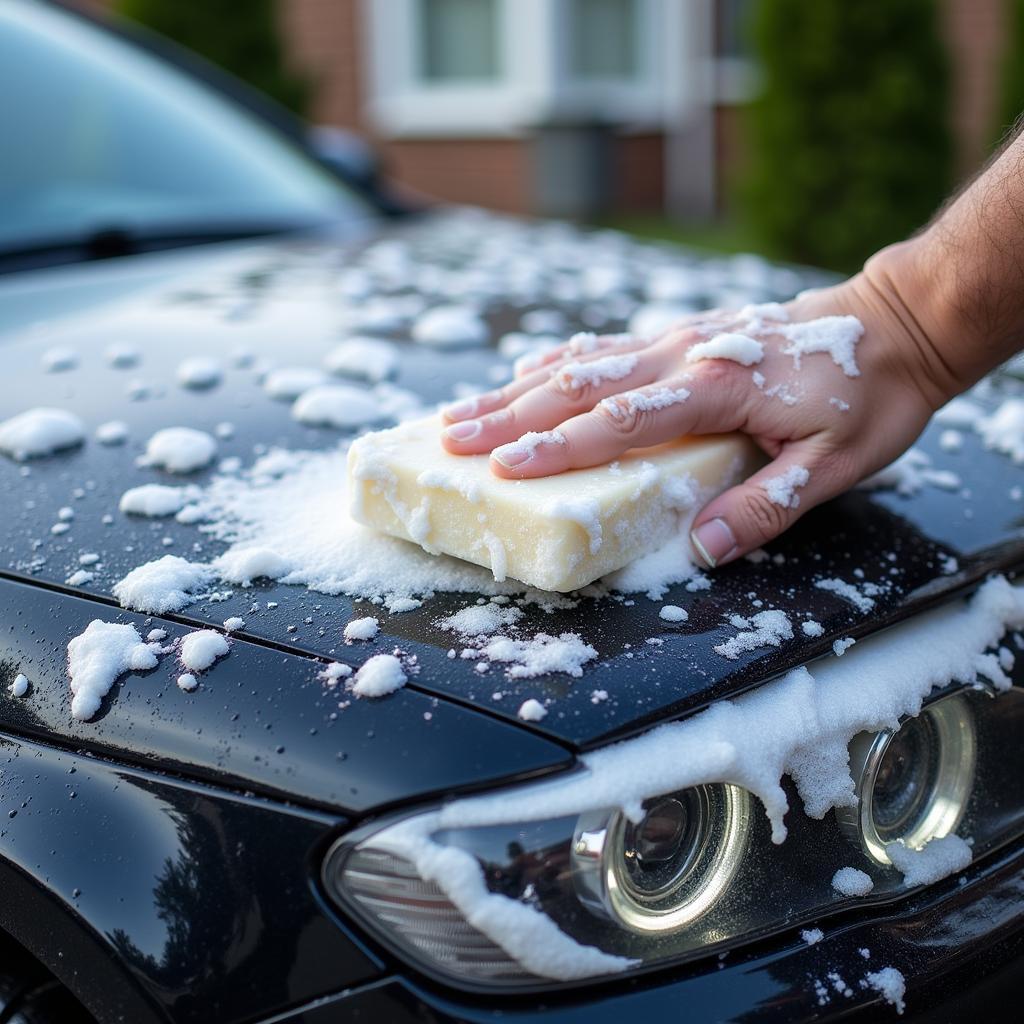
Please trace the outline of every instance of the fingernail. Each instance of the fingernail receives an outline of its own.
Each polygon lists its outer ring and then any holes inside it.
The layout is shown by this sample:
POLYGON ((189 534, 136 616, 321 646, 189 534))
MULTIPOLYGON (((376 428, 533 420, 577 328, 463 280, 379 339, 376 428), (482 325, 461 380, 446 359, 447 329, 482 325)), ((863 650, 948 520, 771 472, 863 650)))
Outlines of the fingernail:
POLYGON ((733 533, 724 519, 715 518, 699 526, 690 533, 691 542, 695 550, 709 568, 714 568, 728 559, 738 549, 733 533))
POLYGON ((446 429, 445 433, 448 438, 455 441, 467 441, 475 437, 481 433, 482 429, 482 423, 478 420, 468 420, 453 424, 446 429))
POLYGON ((474 416, 477 410, 478 404, 478 400, 475 396, 452 403, 444 407, 442 411, 449 418, 455 420, 462 420, 474 416))
POLYGON ((515 468, 530 460, 533 454, 532 450, 514 442, 495 448, 492 452, 492 457, 506 468, 515 468))

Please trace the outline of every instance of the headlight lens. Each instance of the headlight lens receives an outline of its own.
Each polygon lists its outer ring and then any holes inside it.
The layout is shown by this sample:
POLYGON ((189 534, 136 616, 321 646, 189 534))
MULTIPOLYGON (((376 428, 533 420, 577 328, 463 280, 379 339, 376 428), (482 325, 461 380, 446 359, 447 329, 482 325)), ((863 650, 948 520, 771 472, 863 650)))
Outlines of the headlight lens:
POLYGON ((733 785, 702 785, 644 803, 644 817, 634 825, 619 811, 581 815, 576 826, 572 847, 572 878, 581 901, 591 910, 635 932, 674 932, 705 912, 727 889, 740 863, 751 820, 750 795, 733 785))
POLYGON ((954 833, 966 811, 974 786, 977 758, 975 706, 963 693, 953 693, 931 703, 915 718, 906 720, 898 730, 859 734, 850 744, 850 763, 857 794, 857 808, 843 808, 836 812, 841 828, 876 864, 887 865, 891 863, 885 847, 896 840, 918 850, 930 840, 954 833))
POLYGON ((541 914, 579 946, 631 960, 635 970, 702 957, 812 921, 844 908, 889 902, 908 889, 885 855, 885 844, 900 839, 911 847, 953 832, 972 839, 975 858, 1024 831, 1024 807, 1018 781, 1024 774, 1024 692, 1015 688, 993 701, 985 690, 973 689, 938 697, 898 730, 857 736, 849 749, 859 797, 856 807, 816 821, 797 811, 799 798, 787 780, 789 837, 780 846, 772 843, 768 820, 746 790, 724 783, 695 786, 646 801, 631 820, 617 808, 538 821, 444 829, 435 810, 371 824, 340 839, 327 856, 323 878, 328 893, 396 955, 460 987, 505 989, 551 985, 545 964, 509 952, 489 935, 487 922, 462 912, 443 875, 427 879, 394 839, 423 827, 437 849, 471 861, 476 882, 522 911, 541 914), (830 887, 836 869, 852 865, 869 870, 875 886, 867 898, 842 897, 830 887), (867 856, 850 849, 852 838, 867 856))

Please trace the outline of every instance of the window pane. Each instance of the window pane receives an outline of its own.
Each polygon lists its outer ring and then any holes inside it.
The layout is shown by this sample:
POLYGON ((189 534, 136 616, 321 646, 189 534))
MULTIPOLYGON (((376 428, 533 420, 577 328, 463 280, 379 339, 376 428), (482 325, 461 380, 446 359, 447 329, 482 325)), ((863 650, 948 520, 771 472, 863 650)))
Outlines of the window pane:
POLYGON ((637 75, 637 34, 638 0, 572 0, 570 28, 571 68, 573 75, 581 78, 631 78, 637 75))
POLYGON ((748 38, 748 28, 751 18, 752 0, 720 0, 716 5, 716 51, 718 56, 727 57, 750 57, 750 48, 748 38))
POLYGON ((349 199, 341 186, 278 133, 190 75, 109 33, 46 4, 0 2, 0 204, 0 250, 27 248, 66 239, 69 245, 98 231, 116 228, 144 238, 246 228, 250 225, 300 226, 345 213, 359 217, 359 203, 349 199))
POLYGON ((497 38, 498 0, 421 0, 422 76, 428 80, 494 79, 498 76, 498 42, 497 38))

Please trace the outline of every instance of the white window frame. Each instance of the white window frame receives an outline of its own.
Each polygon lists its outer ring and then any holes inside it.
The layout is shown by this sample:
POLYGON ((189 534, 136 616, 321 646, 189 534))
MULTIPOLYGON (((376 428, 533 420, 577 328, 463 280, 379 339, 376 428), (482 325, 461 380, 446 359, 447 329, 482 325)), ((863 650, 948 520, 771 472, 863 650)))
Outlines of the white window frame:
POLYGON ((689 80, 675 71, 674 63, 685 58, 689 0, 640 0, 638 76, 634 79, 577 79, 570 73, 568 39, 570 6, 562 0, 498 0, 498 77, 493 80, 444 82, 423 79, 419 73, 418 0, 362 0, 362 22, 365 32, 367 113, 378 133, 391 138, 519 137, 541 123, 599 120, 638 129, 661 128, 669 116, 677 116, 683 99, 678 91, 689 80))

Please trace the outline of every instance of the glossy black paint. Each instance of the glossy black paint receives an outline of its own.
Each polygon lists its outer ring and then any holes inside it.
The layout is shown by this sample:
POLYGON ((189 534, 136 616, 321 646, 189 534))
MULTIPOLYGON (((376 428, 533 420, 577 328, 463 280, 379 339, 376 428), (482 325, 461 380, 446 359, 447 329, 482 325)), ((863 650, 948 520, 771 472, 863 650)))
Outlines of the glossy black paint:
MULTIPOLYGON (((17 323, 20 333, 0 338, 0 419, 39 404, 73 409, 92 428, 113 417, 127 421, 133 440, 121 449, 94 444, 22 467, 0 456, 0 843, 0 926, 55 973, 104 1022, 270 1023, 516 1021, 600 1024, 619 1020, 796 1021, 830 1018, 895 1019, 895 1013, 856 981, 867 971, 893 962, 909 976, 908 1019, 942 1021, 1004 1009, 1024 979, 1024 851, 1020 843, 978 862, 962 875, 896 904, 846 910, 824 922, 826 939, 810 947, 792 932, 753 944, 723 959, 541 995, 493 998, 456 995, 417 976, 353 934, 316 887, 324 851, 349 821, 401 806, 572 768, 574 752, 684 713, 829 651, 834 637, 871 633, 971 585, 992 570, 1015 571, 1024 561, 1023 506, 1010 493, 1024 473, 968 435, 962 455, 942 454, 934 427, 922 443, 938 464, 961 474, 964 492, 850 494, 810 514, 760 561, 719 571, 710 590, 674 589, 662 599, 688 609, 686 625, 669 627, 656 616, 662 601, 590 599, 552 615, 528 610, 525 629, 581 632, 601 653, 581 681, 552 677, 520 684, 479 677, 468 663, 446 657, 453 640, 435 622, 476 595, 443 596, 404 616, 383 616, 384 631, 372 646, 343 648, 339 632, 351 615, 380 611, 372 605, 276 585, 257 586, 155 621, 120 610, 110 600, 110 586, 132 567, 169 552, 205 560, 220 549, 192 527, 120 517, 117 502, 127 486, 171 478, 133 464, 148 435, 163 426, 235 424, 220 453, 249 462, 262 447, 328 448, 340 435, 302 427, 262 393, 255 372, 233 367, 221 388, 187 392, 174 383, 174 369, 185 355, 227 354, 243 343, 259 361, 316 366, 339 329, 332 312, 334 273, 361 243, 321 239, 118 261, 0 285, 0 330, 17 323), (247 628, 192 695, 178 691, 173 653, 151 672, 124 676, 89 724, 71 719, 65 660, 66 643, 94 617, 165 628, 173 641, 188 629, 238 614, 247 628), (419 665, 407 688, 379 702, 342 702, 315 677, 327 657, 357 661, 397 645, 419 665), (728 614, 750 614, 767 606, 821 621, 826 633, 731 663, 712 653, 728 614), (879 584, 882 590, 868 614, 813 586, 823 577, 879 584), (62 343, 76 347, 82 366, 68 375, 43 374, 41 352, 62 343), (514 718, 523 696, 557 698, 545 722, 528 729, 514 718), (113 341, 143 348, 142 364, 128 371, 109 368, 102 351, 113 341), (64 584, 86 551, 101 555, 95 582, 74 589, 64 584), (18 671, 32 680, 28 699, 13 699, 5 689, 18 671), (63 506, 75 509, 70 531, 49 532, 63 506), (99 308, 102 297, 133 296, 126 307, 99 308), (851 996, 833 991, 829 970, 845 977, 851 996), (150 388, 142 402, 127 397, 136 379, 150 388), (814 982, 823 982, 829 1002, 822 1007, 814 982)), ((439 353, 406 343, 398 382, 431 401, 447 398, 456 379, 488 383, 496 352, 439 353)), ((391 230, 430 260, 434 227, 428 221, 391 230)), ((494 337, 515 327, 523 310, 505 306, 491 315, 494 337)), ((581 326, 579 309, 563 304, 568 333, 581 326)))
POLYGON ((386 1021, 390 1024, 526 1024, 537 1020, 560 1024, 618 1024, 624 1019, 653 1022, 683 1020, 690 1024, 757 1022, 761 1024, 795 1024, 817 1020, 908 1021, 950 1024, 976 1014, 995 1021, 1017 1019, 1012 1011, 1024 973, 1024 883, 1021 876, 1022 849, 1018 843, 1001 855, 970 868, 962 885, 952 878, 887 911, 853 914, 825 929, 825 938, 810 947, 798 934, 683 969, 625 983, 594 984, 574 995, 558 997, 504 997, 500 1006, 463 1000, 402 977, 379 981, 273 1018, 276 1024, 333 1024, 386 1021), (865 974, 889 964, 901 964, 907 978, 906 1013, 901 1017, 876 992, 859 984, 865 974), (836 972, 851 990, 849 997, 836 991, 828 972, 836 972), (826 1002, 820 1003, 814 982, 824 983, 826 1002))
MULTIPOLYGON (((175 683, 181 668, 174 654, 165 654, 155 670, 118 679, 93 721, 81 722, 71 718, 66 662, 67 643, 95 618, 131 622, 144 637, 156 620, 34 585, 0 579, 0 729, 196 778, 206 778, 228 788, 257 791, 296 802, 356 814, 425 797, 566 768, 573 762, 570 753, 538 736, 448 702, 406 688, 381 701, 355 701, 339 711, 342 696, 317 678, 325 663, 244 640, 234 640, 230 654, 201 675, 200 689, 185 694, 175 683), (31 679, 31 693, 24 699, 13 698, 5 689, 19 671, 31 679)), ((189 629, 166 620, 167 644, 189 629)))
MULTIPOLYGON (((580 631, 601 655, 581 680, 500 681, 505 699, 493 701, 494 681, 446 653, 454 638, 436 627, 436 618, 475 599, 475 595, 444 595, 405 615, 387 616, 371 604, 273 584, 256 586, 152 620, 114 607, 109 587, 132 567, 169 552, 206 560, 221 548, 190 526, 120 516, 116 503, 127 486, 174 478, 133 464, 147 437, 162 426, 234 424, 235 435, 220 442, 220 454, 250 461, 258 447, 327 448, 339 434, 302 427, 263 394, 253 373, 232 369, 221 388, 197 394, 174 385, 174 368, 186 354, 228 353, 241 342, 261 357, 315 366, 336 332, 329 310, 332 271, 345 250, 314 241, 266 244, 202 257, 203 277, 135 297, 126 308, 100 309, 1 340, 0 410, 5 414, 45 403, 71 408, 92 428, 111 417, 127 420, 133 440, 124 448, 85 447, 22 466, 0 458, 0 482, 9 504, 0 532, 0 726, 17 755, 0 788, 18 813, 0 840, 7 901, 0 923, 41 957, 105 1020, 243 1020, 282 1011, 281 1021, 491 1020, 499 1011, 408 980, 378 978, 375 954, 359 948, 307 889, 338 820, 572 767, 573 753, 737 692, 829 651, 835 636, 863 636, 969 587, 991 571, 1015 571, 1024 560, 1022 505, 1009 494, 1023 472, 967 435, 963 455, 942 455, 932 429, 921 443, 938 465, 958 471, 970 496, 928 488, 912 498, 855 492, 809 514, 758 563, 746 561, 717 573, 708 590, 675 588, 658 601, 581 598, 578 606, 549 614, 527 609, 526 629, 580 631), (123 677, 90 724, 70 718, 65 659, 66 643, 94 617, 168 629, 170 636, 238 614, 247 621, 229 656, 208 671, 195 694, 179 692, 173 654, 150 673, 123 677), (176 830, 183 814, 208 843, 216 836, 214 897, 203 905, 201 951, 151 952, 160 907, 151 889, 164 864, 186 859, 194 841, 176 830), (378 702, 358 701, 343 709, 316 677, 326 658, 354 662, 396 646, 417 659, 419 670, 404 690, 378 702), (826 633, 731 663, 712 652, 728 613, 751 614, 764 606, 818 619, 826 633), (93 873, 83 886, 83 856, 64 855, 70 799, 57 768, 73 749, 85 752, 93 779, 119 780, 81 827, 93 873), (830 577, 882 586, 868 614, 812 584, 830 577), (371 645, 344 647, 340 630, 353 614, 380 614, 383 634, 371 645), (44 345, 73 344, 82 362, 72 374, 44 374, 39 363, 44 345), (114 338, 144 347, 141 366, 128 372, 108 367, 102 351, 114 338), (300 331, 270 302, 297 281, 307 292, 291 313, 313 309, 300 331), (556 697, 545 722, 528 728, 514 718, 523 696, 556 697), (74 589, 63 582, 90 550, 102 555, 96 582, 74 589), (670 628, 656 616, 664 601, 686 606, 690 620, 670 628), (33 682, 28 700, 10 698, 4 688, 19 670, 33 682), (147 812, 136 820, 125 807, 125 792, 146 794, 147 812), (125 390, 135 377, 153 386, 149 399, 129 402, 125 390), (109 902, 118 885, 137 888, 129 912, 109 902), (63 505, 76 510, 69 532, 49 533, 63 505), (150 860, 126 867, 124 849, 135 841, 150 860), (29 778, 21 770, 28 752, 48 769, 29 778), (115 926, 127 936, 112 959, 110 937, 115 926), (45 795, 51 831, 35 827, 45 795), (229 834, 250 837, 240 850, 226 841, 229 834), (220 786, 207 793, 176 777, 220 786), (235 958, 243 934, 254 943, 235 958), (284 802, 271 807, 247 792, 284 802)), ((994 859, 972 870, 978 884, 927 902, 847 919, 810 951, 797 939, 755 947, 726 961, 619 983, 596 984, 564 996, 502 1001, 501 1012, 515 1020, 544 1009, 550 1020, 602 1021, 628 1013, 660 1019, 692 1006, 692 1019, 796 1020, 818 1016, 812 981, 833 968, 856 970, 858 942, 913 968, 947 1000, 963 975, 994 977, 1020 947, 1020 860, 994 859), (931 960, 909 954, 905 934, 930 951, 931 960)), ((452 379, 486 380, 495 352, 437 353, 409 345, 397 381, 433 400, 448 396, 452 379)), ((853 1000, 827 1009, 875 1014, 878 1005, 858 989, 853 1000)), ((395 231, 429 248, 430 222, 395 231)), ((494 315, 495 334, 514 326, 521 311, 507 308, 494 315)), ((914 994, 918 1009, 933 997, 914 994)))
MULTIPOLYGON (((961 454, 943 454, 933 425, 919 445, 940 467, 955 470, 964 484, 958 492, 927 487, 909 499, 890 492, 852 492, 808 514, 756 564, 744 561, 716 572, 710 590, 673 589, 662 599, 688 609, 688 622, 669 626, 657 617, 661 602, 582 598, 576 607, 550 614, 527 607, 524 630, 580 632, 601 654, 578 682, 562 675, 516 682, 492 672, 480 678, 472 663, 446 657, 457 638, 436 628, 435 619, 475 599, 475 595, 441 595, 410 614, 383 616, 379 640, 357 650, 339 645, 341 626, 354 614, 381 613, 370 604, 271 583, 238 590, 226 601, 191 606, 187 615, 218 625, 229 615, 241 615, 250 636, 320 656, 340 656, 353 663, 395 645, 416 656, 422 668, 412 687, 476 706, 512 721, 524 697, 556 698, 538 731, 577 748, 591 747, 689 711, 830 650, 835 637, 863 635, 907 616, 995 571, 1014 570, 1024 559, 1024 505, 1009 492, 1024 481, 1024 470, 967 432, 961 454), (763 607, 781 608, 796 620, 811 615, 826 628, 822 638, 798 636, 778 649, 763 649, 730 663, 711 649, 733 632, 724 623, 728 613, 750 614, 763 607), (829 577, 884 587, 868 614, 812 584, 829 577), (610 699, 595 704, 590 695, 603 688, 610 699)), ((264 242, 204 263, 202 274, 165 286, 126 305, 10 336, 2 347, 6 374, 0 382, 0 410, 56 403, 78 412, 91 427, 113 416, 127 421, 133 440, 121 448, 94 444, 22 467, 0 458, 0 487, 12 497, 12 513, 0 526, 0 561, 9 574, 63 584, 83 550, 102 553, 103 568, 83 590, 108 597, 111 585, 134 565, 170 552, 201 560, 217 554, 221 545, 172 520, 140 520, 118 514, 117 501, 127 487, 150 481, 182 482, 169 474, 136 468, 133 460, 153 430, 183 423, 211 430, 226 418, 236 427, 234 437, 220 443, 220 454, 251 461, 255 446, 318 449, 334 446, 344 434, 301 426, 290 417, 288 404, 267 399, 253 370, 230 369, 223 386, 201 393, 174 384, 174 368, 188 354, 228 354, 242 343, 260 360, 315 367, 338 332, 331 299, 335 273, 364 243, 343 244, 264 242), (48 345, 70 344, 80 352, 81 366, 69 374, 45 374, 41 367, 42 337, 48 345), (110 369, 102 352, 115 336, 144 348, 141 365, 130 371, 110 369), (48 531, 60 506, 77 509, 70 531, 54 538, 48 531), (134 377, 154 386, 150 399, 129 402, 124 392, 134 377)), ((499 359, 495 350, 434 351, 394 335, 404 345, 398 382, 432 401, 450 397, 453 380, 485 381, 499 359)), ((431 236, 445 213, 386 232, 431 260, 431 236)), ((522 310, 506 306, 491 316, 495 337, 516 326, 522 310)), ((563 304, 570 332, 580 325, 578 308, 563 304)), ((188 478, 202 484, 210 471, 188 478)))
POLYGON ((343 819, 177 781, 154 771, 141 771, 22 739, 0 740, 0 925, 47 965, 101 1021, 228 1023, 299 1003, 377 976, 382 965, 343 929, 321 902, 309 880, 324 847, 343 819))

